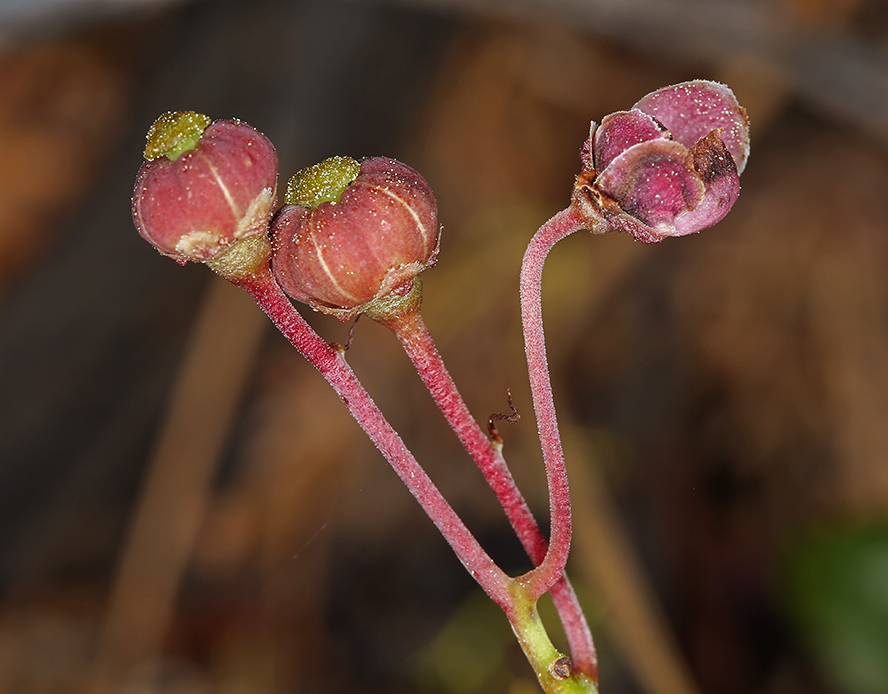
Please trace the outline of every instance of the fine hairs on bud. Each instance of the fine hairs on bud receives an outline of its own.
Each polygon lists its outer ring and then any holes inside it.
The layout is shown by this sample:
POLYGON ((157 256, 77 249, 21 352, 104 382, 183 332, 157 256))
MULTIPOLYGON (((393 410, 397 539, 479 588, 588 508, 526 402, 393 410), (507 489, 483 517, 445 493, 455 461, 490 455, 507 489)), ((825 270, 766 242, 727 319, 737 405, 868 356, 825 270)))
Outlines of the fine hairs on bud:
POLYGON ((409 293, 415 277, 434 264, 438 249, 437 205, 430 187, 414 169, 392 159, 377 157, 358 161, 336 156, 301 172, 290 181, 287 194, 288 202, 276 215, 272 223, 272 267, 279 284, 289 296, 314 308, 344 320, 372 309, 375 304, 409 293))
POLYGON ((243 122, 228 120, 211 123, 208 117, 189 112, 163 114, 152 126, 145 149, 146 160, 138 173, 132 204, 133 219, 138 232, 162 253, 182 263, 190 261, 203 262, 211 260, 237 242, 257 236, 266 236, 275 201, 278 161, 273 145, 264 135, 243 122))

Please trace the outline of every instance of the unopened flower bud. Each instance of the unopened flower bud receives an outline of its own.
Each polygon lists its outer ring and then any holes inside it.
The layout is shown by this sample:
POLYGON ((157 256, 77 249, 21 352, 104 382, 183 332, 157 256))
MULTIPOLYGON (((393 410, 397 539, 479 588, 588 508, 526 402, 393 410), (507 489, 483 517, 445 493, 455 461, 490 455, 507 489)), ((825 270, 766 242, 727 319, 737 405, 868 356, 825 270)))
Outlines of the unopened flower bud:
POLYGON ((418 273, 434 264, 438 249, 437 207, 433 193, 424 179, 413 169, 392 159, 378 157, 357 161, 342 157, 334 157, 297 174, 288 187, 287 204, 280 209, 272 221, 272 267, 279 284, 288 295, 321 311, 345 319, 370 309, 393 295, 404 295, 411 291, 418 273))
POLYGON ((235 120, 218 121, 211 124, 209 117, 190 112, 178 112, 162 115, 149 130, 144 162, 137 176, 132 205, 134 223, 139 233, 162 253, 182 263, 189 261, 210 262, 238 241, 266 235, 275 197, 278 160, 273 146, 265 136, 250 126, 235 120))
POLYGON ((679 236, 699 231, 720 221, 732 207, 740 192, 739 176, 745 166, 749 151, 749 129, 746 114, 728 87, 719 83, 697 80, 657 90, 641 99, 632 109, 606 116, 599 127, 593 122, 589 138, 580 152, 584 171, 578 179, 573 202, 588 217, 591 230, 599 234, 614 229, 625 231, 641 242, 654 243, 670 236, 679 236))

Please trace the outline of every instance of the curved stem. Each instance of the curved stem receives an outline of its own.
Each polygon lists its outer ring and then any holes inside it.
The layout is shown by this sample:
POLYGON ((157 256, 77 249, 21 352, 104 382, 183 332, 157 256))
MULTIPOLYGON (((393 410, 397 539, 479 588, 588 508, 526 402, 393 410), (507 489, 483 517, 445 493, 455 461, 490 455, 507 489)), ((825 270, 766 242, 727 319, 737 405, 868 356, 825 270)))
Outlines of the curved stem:
POLYGON ((547 543, 526 502, 517 487, 501 452, 496 450, 469 411, 445 365, 417 306, 396 316, 376 320, 392 330, 401 343, 421 378, 447 421, 467 451, 475 461, 504 510, 519 539, 533 561, 537 564, 544 557, 547 543))
POLYGON ((419 464, 360 383, 340 351, 328 344, 309 326, 283 293, 265 263, 250 276, 231 280, 250 294, 294 347, 317 368, 338 394, 351 413, 388 461, 453 549, 462 563, 490 597, 509 614, 512 604, 511 586, 515 582, 497 566, 477 541, 419 464))
POLYGON ((558 426, 546 354, 542 312, 542 275, 546 257, 555 243, 587 225, 572 206, 557 214, 543 225, 531 240, 523 260, 520 279, 521 312, 531 390, 549 489, 551 528, 550 544, 545 557, 539 566, 522 579, 529 585, 545 585, 552 580, 552 575, 560 575, 564 570, 570 546, 571 532, 571 516, 568 483, 562 446, 558 426))
MULTIPOLYGON (((422 316, 418 303, 402 313, 375 318, 392 330, 403 346, 422 380, 462 444, 475 461, 505 512, 522 545, 533 563, 538 566, 546 556, 548 543, 525 500, 516 485, 501 451, 493 445, 471 414, 447 369, 422 316)), ((554 584, 549 587, 569 644, 574 670, 598 681, 598 662, 590 628, 568 577, 563 573, 554 576, 554 584)), ((535 587, 539 590, 544 584, 539 582, 535 587)))
POLYGON ((509 577, 490 558, 451 507, 379 410, 344 359, 343 352, 327 343, 309 326, 283 293, 273 277, 266 261, 247 274, 235 277, 228 273, 227 278, 250 294, 297 350, 317 368, 334 389, 352 414, 389 462, 453 549, 462 563, 495 603, 503 609, 528 659, 545 691, 550 694, 597 694, 597 667, 590 671, 577 669, 553 647, 536 613, 537 595, 530 589, 532 585, 509 577))

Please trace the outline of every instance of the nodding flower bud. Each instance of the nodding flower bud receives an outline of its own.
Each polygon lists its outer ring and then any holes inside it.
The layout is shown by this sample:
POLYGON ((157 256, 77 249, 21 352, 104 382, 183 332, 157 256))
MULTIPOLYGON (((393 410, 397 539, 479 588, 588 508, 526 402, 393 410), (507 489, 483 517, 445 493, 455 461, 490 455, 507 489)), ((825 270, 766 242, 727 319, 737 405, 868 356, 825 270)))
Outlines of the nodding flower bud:
POLYGON ((414 280, 420 272, 434 264, 438 250, 437 208, 434 196, 426 181, 413 169, 392 159, 377 157, 361 161, 340 157, 334 157, 302 171, 290 181, 286 203, 272 220, 272 269, 279 284, 290 297, 343 320, 377 307, 394 296, 406 296, 414 287, 414 280))
POLYGON ((266 236, 275 198, 278 161, 273 145, 265 136, 250 126, 235 120, 211 122, 208 117, 191 112, 164 113, 154 124, 148 134, 144 162, 137 176, 132 205, 134 223, 139 233, 162 253, 181 263, 212 261, 238 241, 266 236))
POLYGON ((749 151, 749 129, 747 115, 727 86, 713 82, 697 80, 660 89, 642 98, 632 109, 612 114, 604 118, 600 126, 593 123, 589 137, 580 153, 585 172, 578 177, 573 202, 588 218, 591 231, 601 234, 614 229, 625 231, 642 243, 656 243, 664 238, 697 232, 722 220, 739 196, 739 176, 745 166, 749 151))

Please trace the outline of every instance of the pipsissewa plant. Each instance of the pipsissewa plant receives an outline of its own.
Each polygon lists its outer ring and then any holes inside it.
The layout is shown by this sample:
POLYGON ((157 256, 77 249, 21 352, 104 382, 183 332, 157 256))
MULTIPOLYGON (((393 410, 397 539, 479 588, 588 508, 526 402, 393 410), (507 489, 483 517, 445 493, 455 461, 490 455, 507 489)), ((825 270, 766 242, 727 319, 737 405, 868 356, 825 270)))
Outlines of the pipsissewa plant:
POLYGON ((289 182, 283 207, 274 212, 278 162, 272 144, 253 128, 237 121, 218 121, 190 112, 164 114, 151 129, 133 199, 133 219, 142 237, 179 262, 199 261, 250 293, 288 340, 320 371, 395 470, 480 586, 504 611, 544 692, 597 692, 598 663, 588 624, 564 570, 570 546, 571 517, 567 478, 546 359, 541 300, 542 270, 547 254, 558 240, 582 228, 597 233, 625 231, 644 244, 696 232, 721 220, 735 202, 749 149, 747 117, 727 86, 695 80, 652 92, 627 111, 612 114, 593 127, 581 150, 582 167, 568 207, 544 224, 530 241, 521 270, 520 298, 529 376, 549 490, 551 533, 547 540, 512 479, 498 439, 485 433, 470 413, 445 367, 421 316, 421 272, 436 263, 440 237, 434 194, 419 173, 398 161, 377 157, 361 161, 337 156, 301 171, 289 182), (404 347, 439 408, 493 490, 535 568, 519 577, 508 576, 484 551, 368 395, 345 360, 344 350, 323 340, 304 320, 287 296, 344 320, 363 313, 391 329, 404 347), (555 649, 536 611, 537 600, 550 591, 568 640, 569 656, 555 649))

